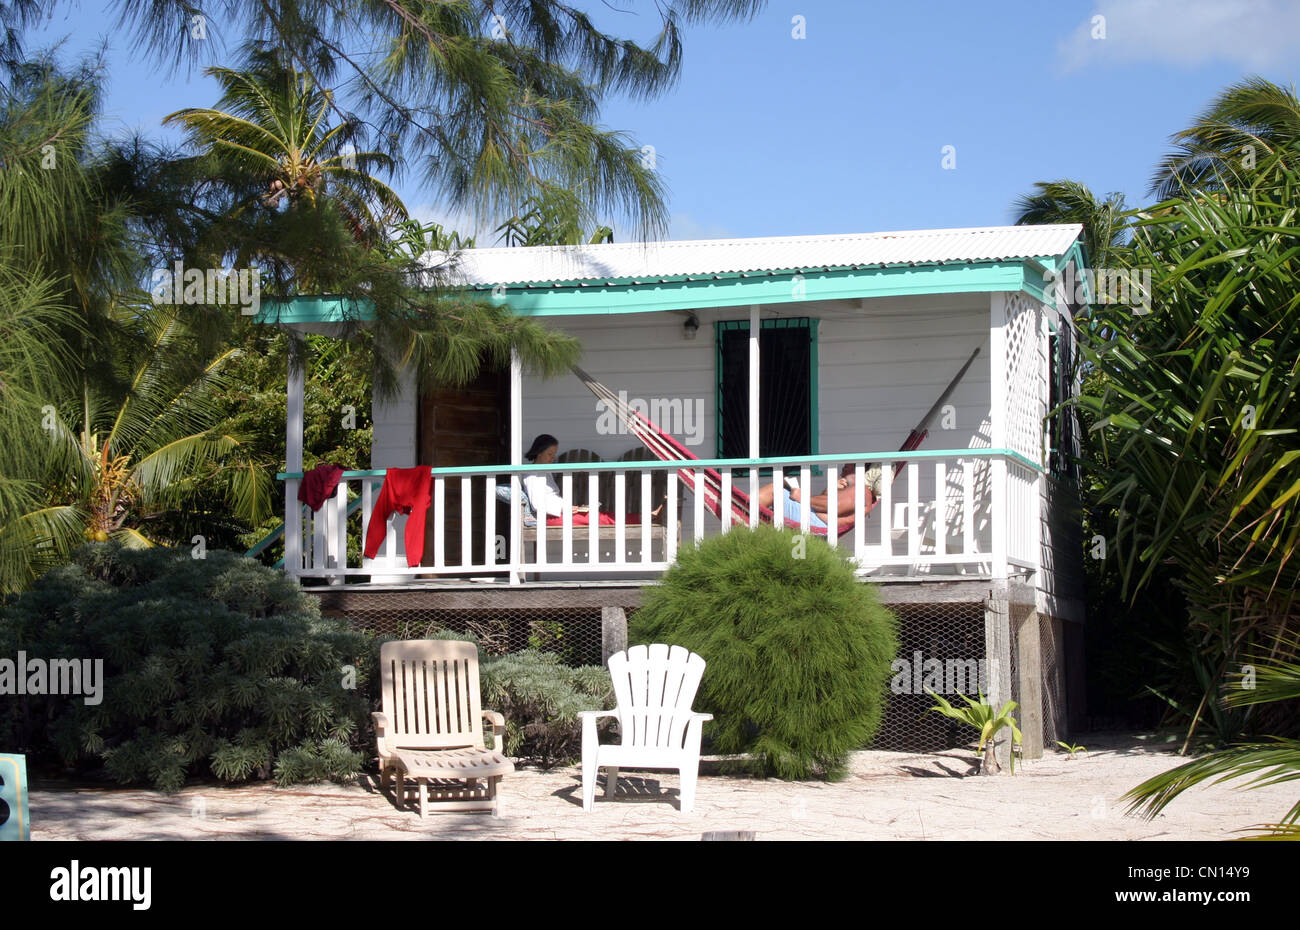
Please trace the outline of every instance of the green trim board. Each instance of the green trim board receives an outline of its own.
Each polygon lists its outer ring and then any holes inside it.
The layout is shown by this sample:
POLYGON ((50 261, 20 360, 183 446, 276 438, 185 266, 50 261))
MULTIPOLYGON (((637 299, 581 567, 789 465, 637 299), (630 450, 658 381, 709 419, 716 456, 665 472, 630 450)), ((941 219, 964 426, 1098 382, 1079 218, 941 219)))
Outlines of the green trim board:
POLYGON ((6 815, 0 826, 0 841, 30 841, 30 816, 28 798, 28 783, 24 754, 0 754, 0 807, 6 815))
MULTIPOLYGON (((771 458, 644 460, 633 462, 595 462, 457 467, 430 467, 430 473, 436 477, 467 477, 477 475, 529 474, 546 472, 636 470, 645 468, 684 469, 733 467, 740 468, 770 468, 775 465, 813 465, 840 464, 851 461, 892 462, 922 461, 929 459, 958 457, 973 458, 1004 458, 1038 473, 1044 472, 1041 466, 1014 450, 1002 448, 968 448, 931 450, 859 452, 771 458)), ((386 469, 343 471, 343 478, 385 477, 386 469)), ((282 472, 275 475, 278 480, 301 479, 303 472, 282 472)))
MULTIPOLYGON (((1044 289, 1042 269, 1058 265, 1062 257, 1043 256, 1049 267, 1035 258, 1015 261, 889 266, 866 268, 681 276, 645 281, 619 279, 473 290, 508 303, 513 314, 520 316, 548 316, 603 315, 801 303, 813 301, 938 294, 1022 291, 1042 301, 1044 289)), ((255 320, 265 323, 325 323, 372 319, 374 308, 365 301, 355 301, 335 296, 264 299, 255 320)))

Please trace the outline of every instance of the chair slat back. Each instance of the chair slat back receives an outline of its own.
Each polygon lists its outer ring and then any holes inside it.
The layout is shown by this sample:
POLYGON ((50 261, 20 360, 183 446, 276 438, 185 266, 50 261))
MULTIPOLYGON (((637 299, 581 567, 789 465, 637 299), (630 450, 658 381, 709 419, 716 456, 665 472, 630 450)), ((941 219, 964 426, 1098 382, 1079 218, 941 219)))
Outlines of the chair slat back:
POLYGON ((623 746, 666 749, 681 748, 692 703, 706 664, 702 657, 679 646, 653 644, 635 646, 611 656, 608 663, 615 692, 623 746))
POLYGON ((477 646, 470 642, 427 640, 385 642, 380 649, 382 708, 389 721, 393 746, 412 749, 484 748, 477 646))

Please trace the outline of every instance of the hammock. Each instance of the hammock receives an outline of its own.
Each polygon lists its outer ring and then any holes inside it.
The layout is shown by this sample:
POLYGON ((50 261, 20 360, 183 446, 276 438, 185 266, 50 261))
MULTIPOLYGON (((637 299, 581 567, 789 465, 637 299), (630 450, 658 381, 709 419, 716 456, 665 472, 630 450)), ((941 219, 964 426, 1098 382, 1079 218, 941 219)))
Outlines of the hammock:
MULTIPOLYGON (((595 396, 604 403, 657 458, 664 461, 699 459, 684 446, 649 420, 646 416, 620 400, 619 396, 575 365, 573 371, 595 396)), ((718 519, 722 519, 723 500, 722 477, 715 469, 678 469, 679 478, 693 493, 702 494, 704 504, 718 519)), ((903 443, 899 451, 908 452, 917 449, 928 434, 927 424, 939 411, 979 353, 978 346, 934 404, 903 443)), ((750 518, 751 506, 750 496, 732 485, 728 507, 736 522, 748 525, 750 518)), ((839 520, 836 525, 836 538, 852 528, 855 519, 851 516, 839 520)), ((772 509, 757 506, 760 521, 775 522, 772 509)), ((810 531, 818 535, 827 535, 829 528, 810 526, 810 531)), ((800 529, 799 522, 784 518, 786 527, 800 529)), ((869 514, 879 501, 873 497, 863 516, 869 514)), ((905 465, 900 461, 894 471, 895 478, 905 465)))

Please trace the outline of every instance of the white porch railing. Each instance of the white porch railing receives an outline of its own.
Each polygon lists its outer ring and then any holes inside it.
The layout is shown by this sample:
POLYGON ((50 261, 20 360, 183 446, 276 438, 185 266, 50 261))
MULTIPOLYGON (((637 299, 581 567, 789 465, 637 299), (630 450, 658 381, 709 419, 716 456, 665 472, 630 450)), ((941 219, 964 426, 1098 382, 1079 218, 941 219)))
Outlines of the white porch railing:
MULTIPOLYGON (((745 520, 725 508, 720 519, 705 508, 703 496, 690 490, 680 475, 712 470, 719 474, 723 501, 731 499, 733 487, 756 501, 761 487, 777 479, 776 522, 782 526, 780 475, 798 474, 800 488, 819 489, 848 465, 855 475, 854 521, 837 540, 834 520, 828 533, 831 541, 850 550, 863 573, 972 574, 1005 577, 1009 570, 1037 570, 1042 471, 1033 462, 1005 449, 970 449, 794 457, 788 459, 651 461, 432 469, 432 503, 428 512, 422 565, 408 566, 403 544, 406 517, 395 516, 387 522, 383 544, 373 560, 360 555, 385 470, 345 472, 337 491, 315 514, 296 500, 301 475, 284 473, 286 501, 285 567, 291 575, 329 579, 333 584, 363 577, 396 581, 408 576, 494 576, 516 583, 530 575, 561 576, 585 575, 642 577, 663 571, 674 561, 680 543, 730 530, 736 523, 758 524, 759 508, 750 505, 745 520), (550 472, 566 501, 580 488, 614 518, 612 526, 575 526, 570 508, 554 527, 541 520, 528 521, 520 491, 522 475, 550 472), (864 474, 873 464, 883 467, 880 500, 868 510, 864 474), (654 522, 631 522, 626 514, 631 504, 647 515, 659 503, 663 508, 654 522), (513 504, 499 502, 497 485, 510 486, 513 504), (349 502, 359 496, 362 505, 349 516, 349 502)), ((810 531, 811 513, 806 494, 800 508, 798 533, 810 531)))

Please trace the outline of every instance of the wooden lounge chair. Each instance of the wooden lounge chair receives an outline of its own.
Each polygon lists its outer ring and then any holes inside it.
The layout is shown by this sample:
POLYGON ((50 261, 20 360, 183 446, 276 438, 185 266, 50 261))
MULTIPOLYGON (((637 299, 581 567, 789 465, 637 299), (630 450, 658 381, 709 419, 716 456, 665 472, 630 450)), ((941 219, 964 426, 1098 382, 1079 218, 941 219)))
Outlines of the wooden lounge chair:
POLYGON ((505 720, 499 712, 481 710, 477 647, 473 642, 410 640, 384 643, 380 649, 382 711, 374 714, 382 790, 396 775, 395 806, 400 810, 404 807, 406 780, 415 781, 421 818, 431 809, 444 811, 497 810, 497 784, 502 776, 514 772, 514 765, 504 753, 505 720), (494 749, 486 750, 483 729, 485 719, 493 725, 494 749))
POLYGON ((614 711, 589 711, 580 713, 583 723, 582 757, 583 771, 583 810, 590 811, 593 807, 598 768, 607 767, 606 798, 615 795, 619 766, 656 769, 678 769, 680 776, 680 811, 684 814, 693 810, 699 763, 702 722, 711 720, 713 715, 693 712, 690 708, 706 664, 703 658, 679 646, 656 644, 635 646, 611 656, 608 663, 618 705, 614 711), (601 745, 598 741, 597 719, 604 716, 617 717, 621 743, 601 745))

